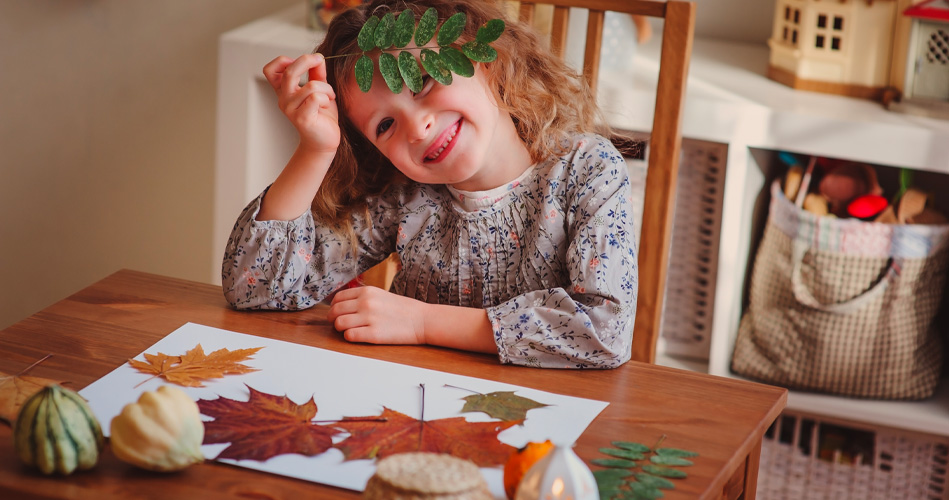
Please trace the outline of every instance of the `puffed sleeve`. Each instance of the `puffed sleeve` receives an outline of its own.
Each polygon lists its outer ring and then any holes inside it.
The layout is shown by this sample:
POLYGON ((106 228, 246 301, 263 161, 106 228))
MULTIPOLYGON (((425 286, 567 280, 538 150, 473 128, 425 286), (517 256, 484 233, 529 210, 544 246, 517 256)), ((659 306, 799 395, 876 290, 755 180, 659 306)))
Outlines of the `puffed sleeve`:
POLYGON ((564 176, 552 182, 554 193, 546 197, 545 212, 552 207, 565 218, 558 222, 566 227, 565 238, 557 252, 563 252, 566 270, 559 287, 527 292, 488 309, 501 362, 552 368, 613 368, 629 361, 638 287, 638 273, 635 243, 635 228, 632 220, 631 189, 626 162, 608 140, 594 136, 585 136, 571 156, 563 157, 564 176))
POLYGON ((375 264, 382 261, 389 253, 392 239, 379 229, 394 225, 387 220, 394 215, 384 207, 374 206, 369 220, 359 214, 352 217, 357 243, 355 248, 350 240, 327 227, 316 224, 312 213, 308 210, 295 219, 263 221, 256 220, 265 191, 244 209, 235 224, 226 246, 222 266, 222 286, 225 297, 232 306, 241 309, 299 310, 313 306, 375 264))

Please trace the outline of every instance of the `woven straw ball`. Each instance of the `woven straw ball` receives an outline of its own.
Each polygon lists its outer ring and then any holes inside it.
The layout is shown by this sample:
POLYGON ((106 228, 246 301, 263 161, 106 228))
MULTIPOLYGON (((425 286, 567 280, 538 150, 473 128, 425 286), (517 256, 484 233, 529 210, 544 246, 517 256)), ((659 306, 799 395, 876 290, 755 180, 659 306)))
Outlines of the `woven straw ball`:
POLYGON ((473 462, 444 454, 421 452, 413 452, 393 455, 380 460, 375 473, 368 482, 363 495, 364 500, 492 500, 493 497, 478 467, 473 462))

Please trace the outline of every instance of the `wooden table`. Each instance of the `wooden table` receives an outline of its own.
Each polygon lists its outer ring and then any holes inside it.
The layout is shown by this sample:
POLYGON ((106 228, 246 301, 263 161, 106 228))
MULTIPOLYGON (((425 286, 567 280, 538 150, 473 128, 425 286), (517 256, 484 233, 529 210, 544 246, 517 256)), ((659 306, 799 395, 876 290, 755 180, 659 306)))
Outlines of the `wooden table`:
MULTIPOLYGON (((677 480, 675 489, 666 491, 665 499, 706 498, 754 498, 762 435, 786 405, 786 389, 634 362, 609 371, 577 371, 538 369, 500 365, 496 357, 431 347, 362 345, 345 342, 325 319, 325 306, 299 312, 240 312, 228 308, 219 287, 131 271, 120 271, 0 332, 0 372, 16 373, 50 353, 54 355, 30 371, 30 375, 68 381, 67 387, 78 390, 110 372, 185 323, 190 322, 357 355, 508 383, 562 394, 606 401, 610 403, 582 435, 574 450, 586 461, 602 456, 597 450, 618 439, 653 444, 665 433, 663 446, 683 448, 700 453, 685 480, 677 480)), ((150 473, 118 462, 107 446, 96 468, 64 477, 46 477, 18 463, 12 447, 11 429, 0 423, 0 498, 117 498, 216 498, 271 499, 298 498, 359 498, 356 492, 207 461, 175 474, 150 473)))

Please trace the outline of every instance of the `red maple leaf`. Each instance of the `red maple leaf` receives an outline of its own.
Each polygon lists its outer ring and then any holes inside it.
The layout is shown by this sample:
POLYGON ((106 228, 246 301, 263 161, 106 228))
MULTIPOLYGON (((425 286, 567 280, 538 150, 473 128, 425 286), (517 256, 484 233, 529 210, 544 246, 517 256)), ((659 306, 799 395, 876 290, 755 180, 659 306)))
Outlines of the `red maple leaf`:
POLYGON ((346 460, 371 459, 405 452, 420 451, 443 453, 470 460, 482 467, 502 465, 517 448, 498 441, 497 436, 501 431, 520 423, 524 420, 493 422, 469 422, 463 417, 446 418, 436 420, 422 421, 385 407, 381 416, 385 421, 369 421, 364 417, 346 417, 334 426, 348 431, 351 435, 334 446, 342 451, 346 460))
POLYGON ((274 456, 291 453, 312 456, 322 453, 332 446, 332 437, 340 432, 333 428, 311 422, 318 410, 312 397, 304 405, 298 405, 285 396, 276 396, 258 391, 248 386, 250 397, 246 402, 220 397, 213 400, 197 400, 200 412, 215 419, 204 423, 205 429, 204 444, 231 443, 216 458, 245 459, 264 461, 274 456))

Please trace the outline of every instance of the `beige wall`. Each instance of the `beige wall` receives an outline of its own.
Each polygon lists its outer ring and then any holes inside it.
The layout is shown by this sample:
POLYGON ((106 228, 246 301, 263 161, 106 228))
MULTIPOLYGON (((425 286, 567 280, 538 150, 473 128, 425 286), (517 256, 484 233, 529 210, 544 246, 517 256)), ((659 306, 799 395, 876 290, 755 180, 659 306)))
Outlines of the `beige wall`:
MULTIPOLYGON (((207 261, 211 251, 215 123, 217 39, 221 33, 295 4, 305 9, 303 0, 0 0, 0 329, 123 267, 200 281, 208 281, 207 261)), ((773 3, 769 0, 700 0, 696 34, 763 43, 770 31, 773 3)))
POLYGON ((207 282, 210 249, 214 158, 217 41, 219 34, 296 3, 303 9, 304 0, 0 0, 0 329, 123 267, 207 282))

